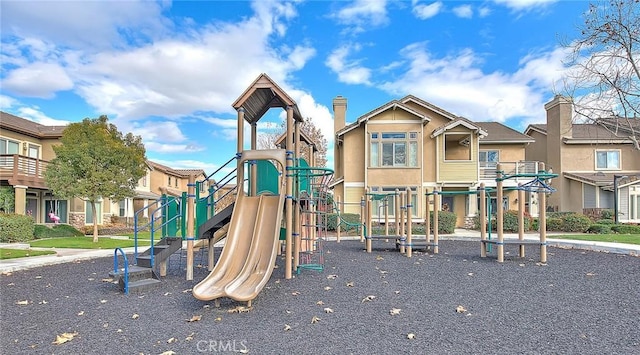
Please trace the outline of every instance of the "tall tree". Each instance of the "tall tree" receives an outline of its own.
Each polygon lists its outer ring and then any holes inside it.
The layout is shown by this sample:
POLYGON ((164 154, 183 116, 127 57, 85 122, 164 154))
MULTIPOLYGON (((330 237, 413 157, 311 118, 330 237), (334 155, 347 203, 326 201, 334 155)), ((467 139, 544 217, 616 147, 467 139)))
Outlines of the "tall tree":
MULTIPOLYGON (((306 134, 311 139, 315 145, 316 153, 315 166, 320 167, 325 167, 327 160, 327 141, 319 128, 315 126, 311 118, 307 117, 300 125, 300 130, 306 134)), ((280 136, 286 131, 285 122, 282 122, 278 129, 259 135, 257 142, 258 148, 263 149, 271 149, 276 148, 275 143, 280 136)), ((311 147, 303 146, 301 150, 301 157, 309 161, 309 157, 311 153, 311 147)))
POLYGON ((58 198, 69 199, 77 197, 86 199, 90 203, 93 217, 93 241, 98 242, 98 230, 96 204, 101 198, 108 198, 114 200, 120 200, 134 195, 134 190, 138 181, 145 173, 145 150, 141 137, 128 133, 124 135, 118 131, 116 126, 108 122, 108 117, 103 115, 96 119, 86 118, 81 122, 70 124, 63 132, 61 139, 61 144, 53 147, 56 157, 49 164, 45 172, 45 179, 49 187, 58 198))
POLYGON ((561 43, 570 51, 566 63, 569 67, 564 83, 564 94, 576 98, 575 111, 579 118, 594 123, 602 123, 616 133, 629 134, 629 138, 633 140, 637 149, 639 149, 640 127, 636 118, 640 117, 640 0, 611 0, 591 3, 584 15, 584 22, 579 26, 580 37, 572 41, 561 43))

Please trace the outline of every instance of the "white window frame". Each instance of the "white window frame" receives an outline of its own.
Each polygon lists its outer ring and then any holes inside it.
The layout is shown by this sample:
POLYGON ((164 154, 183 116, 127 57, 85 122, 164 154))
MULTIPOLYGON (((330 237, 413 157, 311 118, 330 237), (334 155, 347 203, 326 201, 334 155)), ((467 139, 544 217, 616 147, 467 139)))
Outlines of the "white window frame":
MULTIPOLYGON (((443 150, 443 160, 446 162, 470 162, 474 160, 472 155, 473 151, 472 142, 474 142, 473 137, 471 133, 455 132, 448 133, 444 133, 442 138, 443 150), (446 137, 449 135, 455 135, 460 136, 467 135, 468 137, 468 159, 447 159, 447 141, 446 137)), ((458 140, 461 141, 463 140, 458 140)))
POLYGON ((1 141, 0 144, 4 144, 4 147, 5 153, 2 153, 9 155, 20 154, 20 150, 21 142, 10 138, 4 137, 0 137, 0 140, 5 141, 2 143, 1 141), (9 144, 10 142, 16 144, 18 148, 16 153, 9 153, 9 144))
POLYGON ((418 145, 419 132, 411 132, 371 132, 369 142, 369 167, 376 168, 419 168, 418 145), (391 165, 384 165, 384 145, 392 144, 392 154, 393 160, 391 165), (405 154, 404 164, 397 163, 396 148, 397 144, 404 144, 405 150, 404 156, 405 154), (405 138, 397 137, 384 137, 384 135, 403 135, 405 138), (377 148, 377 152, 373 150, 377 148))
POLYGON ((622 162, 622 157, 621 150, 619 149, 597 149, 599 150, 595 150, 594 159, 595 170, 605 170, 614 171, 621 170, 622 162), (618 159, 618 166, 616 167, 610 167, 608 161, 608 154, 610 153, 617 153, 618 159), (605 153, 607 157, 607 166, 605 167, 598 167, 598 154, 601 153, 605 153))

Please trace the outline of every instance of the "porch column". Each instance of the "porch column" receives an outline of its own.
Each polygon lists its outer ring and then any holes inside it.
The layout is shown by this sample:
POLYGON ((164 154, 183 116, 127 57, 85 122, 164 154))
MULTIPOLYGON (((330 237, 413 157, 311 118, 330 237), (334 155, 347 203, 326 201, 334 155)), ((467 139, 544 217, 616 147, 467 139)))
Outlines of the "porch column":
MULTIPOLYGON (((478 213, 477 195, 473 194, 469 194, 468 196, 467 194, 468 202, 468 207, 467 216, 469 217, 476 216, 478 213)), ((477 192, 477 188, 471 188, 469 189, 472 193, 473 191, 477 192)))
POLYGON ((14 212, 17 214, 21 215, 25 215, 26 213, 26 204, 27 206, 26 196, 27 186, 19 185, 15 185, 14 187, 15 199, 15 208, 14 212))

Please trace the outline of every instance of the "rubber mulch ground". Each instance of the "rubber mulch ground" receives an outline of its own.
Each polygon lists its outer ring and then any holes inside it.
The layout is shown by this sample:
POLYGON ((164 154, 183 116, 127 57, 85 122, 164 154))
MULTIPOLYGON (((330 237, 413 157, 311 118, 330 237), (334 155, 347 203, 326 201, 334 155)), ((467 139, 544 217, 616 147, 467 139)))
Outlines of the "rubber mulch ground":
POLYGON ((196 301, 189 290, 207 274, 206 268, 196 268, 194 281, 187 281, 176 257, 171 261, 175 268, 159 287, 141 294, 123 295, 107 278, 114 261, 110 258, 57 265, 17 272, 0 276, 1 296, 1 354, 39 353, 44 354, 189 354, 201 352, 236 352, 256 354, 387 354, 395 353, 438 354, 562 353, 567 354, 640 354, 640 258, 614 254, 550 248, 547 265, 540 265, 538 250, 529 246, 526 259, 517 257, 517 247, 508 247, 504 264, 497 263, 495 257, 479 258, 479 242, 441 241, 440 253, 436 255, 415 252, 411 259, 383 248, 391 245, 375 240, 373 254, 364 253, 358 241, 329 242, 325 246, 325 272, 304 271, 292 280, 284 280, 282 257, 270 281, 247 313, 228 313, 238 304, 225 299, 218 310, 209 302, 196 301), (58 345, 52 344, 61 333, 77 333, 71 340, 58 345), (393 308, 401 310, 395 315, 389 314, 393 308), (195 316, 201 316, 200 320, 187 322, 195 316))

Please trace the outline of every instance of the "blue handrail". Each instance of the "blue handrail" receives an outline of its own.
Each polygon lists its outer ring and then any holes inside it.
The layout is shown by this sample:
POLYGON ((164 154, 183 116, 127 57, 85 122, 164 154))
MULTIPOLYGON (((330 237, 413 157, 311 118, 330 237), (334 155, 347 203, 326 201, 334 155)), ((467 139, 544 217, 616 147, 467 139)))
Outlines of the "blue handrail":
POLYGON ((124 293, 128 295, 128 278, 129 274, 128 269, 128 260, 126 255, 122 249, 122 248, 119 247, 114 249, 114 275, 115 275, 119 274, 118 269, 118 251, 122 254, 124 265, 123 275, 120 277, 123 277, 124 289, 124 293))

